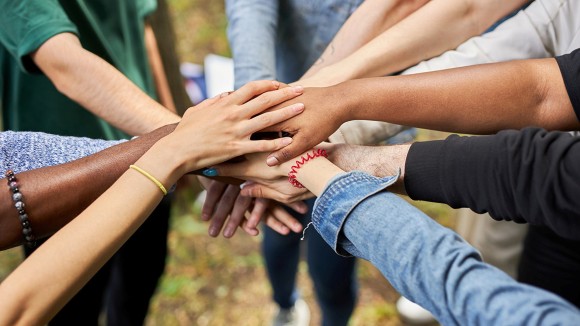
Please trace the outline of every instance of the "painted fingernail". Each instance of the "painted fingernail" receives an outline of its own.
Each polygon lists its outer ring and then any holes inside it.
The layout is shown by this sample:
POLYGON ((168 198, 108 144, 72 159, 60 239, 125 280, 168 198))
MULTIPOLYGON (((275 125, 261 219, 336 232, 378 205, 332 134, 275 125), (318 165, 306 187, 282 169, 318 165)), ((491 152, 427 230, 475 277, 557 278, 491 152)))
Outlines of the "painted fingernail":
POLYGON ((297 103, 292 106, 292 110, 296 112, 301 112, 303 111, 305 106, 304 105, 303 103, 297 103))
POLYGON ((218 176, 218 171, 214 168, 207 168, 203 170, 202 173, 204 176, 213 177, 218 176))
POLYGON ((266 162, 268 166, 272 166, 278 164, 278 162, 279 162, 277 158, 273 156, 269 156, 271 157, 268 157, 266 162))
POLYGON ((282 138, 281 137, 280 142, 282 146, 286 146, 292 143, 293 139, 289 137, 284 137, 286 138, 282 138))
POLYGON ((297 93, 303 93, 304 89, 304 87, 302 86, 293 86, 293 90, 297 93))

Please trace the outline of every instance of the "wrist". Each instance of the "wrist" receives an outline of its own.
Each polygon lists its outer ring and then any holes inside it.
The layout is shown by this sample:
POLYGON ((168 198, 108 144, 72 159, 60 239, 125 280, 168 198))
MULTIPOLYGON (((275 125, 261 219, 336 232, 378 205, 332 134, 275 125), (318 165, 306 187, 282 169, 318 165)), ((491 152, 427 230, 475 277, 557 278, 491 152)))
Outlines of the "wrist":
POLYGON ((339 123, 338 126, 339 126, 348 121, 356 120, 356 110, 352 109, 356 107, 356 97, 352 91, 352 87, 353 81, 347 80, 331 87, 332 89, 332 95, 337 97, 341 99, 336 109, 336 117, 339 123))

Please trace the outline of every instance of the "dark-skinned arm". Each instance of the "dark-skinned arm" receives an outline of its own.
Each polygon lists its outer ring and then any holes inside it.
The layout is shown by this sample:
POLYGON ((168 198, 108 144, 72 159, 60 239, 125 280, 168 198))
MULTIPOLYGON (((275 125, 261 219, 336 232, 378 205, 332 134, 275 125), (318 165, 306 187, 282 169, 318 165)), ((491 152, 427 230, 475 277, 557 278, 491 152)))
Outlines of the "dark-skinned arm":
POLYGON ((307 88, 299 100, 307 107, 302 115, 270 128, 294 133, 294 142, 289 146, 272 154, 268 161, 269 165, 287 161, 323 141, 343 123, 352 120, 374 120, 444 131, 479 134, 493 133, 503 129, 537 126, 552 130, 573 130, 580 126, 573 109, 557 63, 555 59, 538 59, 481 65, 413 75, 354 80, 326 88, 307 88))
MULTIPOLYGON (((40 168, 16 174, 20 186, 20 190, 24 197, 27 212, 34 235, 39 238, 50 235, 64 226, 82 211, 108 188, 140 157, 157 141, 170 133, 175 129, 175 125, 169 125, 157 129, 138 138, 111 147, 89 156, 63 164, 40 168)), ((0 193, 0 249, 6 249, 23 243, 22 229, 17 212, 13 205, 8 186, 3 184, 4 188, 0 193)))

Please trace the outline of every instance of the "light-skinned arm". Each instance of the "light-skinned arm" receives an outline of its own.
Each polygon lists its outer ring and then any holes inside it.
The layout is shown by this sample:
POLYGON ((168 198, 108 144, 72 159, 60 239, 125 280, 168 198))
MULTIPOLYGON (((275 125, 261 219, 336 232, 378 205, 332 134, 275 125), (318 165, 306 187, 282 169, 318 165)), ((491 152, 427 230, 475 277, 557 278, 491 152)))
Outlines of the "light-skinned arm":
MULTIPOLYGON (((134 169, 128 169, 111 187, 76 218, 53 236, 0 284, 0 325, 33 325, 45 324, 99 269, 144 221, 163 196, 159 186, 134 169)), ((276 90, 280 85, 269 80, 250 84, 226 97, 210 99, 186 112, 183 119, 171 134, 161 139, 134 163, 168 188, 185 173, 224 161, 246 153, 266 151, 286 145, 290 138, 270 140, 250 140, 250 135, 268 125, 300 113, 302 108, 292 106, 277 113, 256 116, 268 107, 264 103, 280 101, 297 95, 284 89, 263 94, 263 92, 276 90)))
MULTIPOLYGON (((313 76, 322 69, 340 61, 355 52, 370 41, 408 16, 429 1, 427 0, 365 0, 353 13, 337 33, 331 42, 320 57, 304 75, 302 79, 307 79, 313 76)), ((326 82, 322 85, 311 85, 314 86, 325 86, 326 82)))
MULTIPOLYGON (((305 80, 302 84, 308 86, 325 86, 356 78, 384 76, 397 72, 456 47, 470 37, 481 34, 495 22, 525 4, 527 0, 490 1, 478 0, 434 0, 425 4, 402 20, 359 48, 335 63, 328 65, 328 60, 324 60, 325 67, 314 66, 305 76, 305 80)), ((361 9, 368 11, 379 10, 384 4, 380 1, 372 1, 361 5, 361 9)), ((343 29, 344 34, 356 27, 347 21, 343 29)), ((331 44, 336 48, 339 40, 331 44)), ((352 19, 359 19, 354 14, 352 19)), ((328 56, 330 51, 324 52, 328 56)))
POLYGON ((48 40, 30 55, 33 61, 54 84, 58 90, 90 111, 120 129, 132 135, 141 135, 165 125, 178 122, 180 118, 174 113, 168 110, 147 95, 120 72, 104 60, 83 48, 77 36, 70 33, 62 33, 56 35, 48 40))
POLYGON ((421 74, 352 80, 327 88, 307 88, 300 100, 307 108, 303 115, 275 126, 271 129, 286 131, 294 135, 294 144, 272 154, 268 159, 269 166, 287 161, 328 138, 343 122, 353 120, 376 120, 436 130, 464 133, 481 134, 493 133, 503 129, 538 126, 551 130, 575 130, 579 125, 563 81, 559 67, 555 59, 539 59, 505 62, 452 69, 421 74))

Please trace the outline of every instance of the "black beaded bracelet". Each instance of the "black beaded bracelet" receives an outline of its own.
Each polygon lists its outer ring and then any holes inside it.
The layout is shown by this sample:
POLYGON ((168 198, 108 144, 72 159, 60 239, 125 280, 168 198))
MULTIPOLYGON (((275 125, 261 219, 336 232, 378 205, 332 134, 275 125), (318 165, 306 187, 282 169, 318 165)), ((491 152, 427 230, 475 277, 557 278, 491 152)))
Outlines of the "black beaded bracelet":
POLYGON ((26 244, 30 248, 34 248, 36 244, 36 240, 32 232, 32 230, 28 216, 25 211, 25 207, 24 200, 23 196, 19 189, 19 185, 16 178, 15 174, 12 170, 8 170, 5 175, 8 181, 8 185, 12 193, 11 195, 14 205, 18 212, 21 225, 22 225, 22 231, 26 244))

